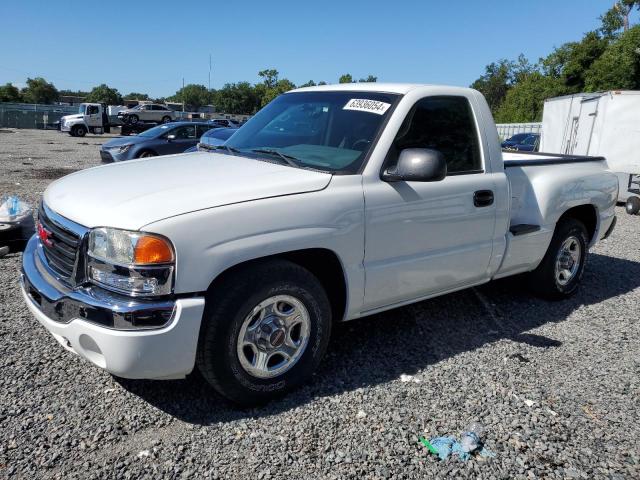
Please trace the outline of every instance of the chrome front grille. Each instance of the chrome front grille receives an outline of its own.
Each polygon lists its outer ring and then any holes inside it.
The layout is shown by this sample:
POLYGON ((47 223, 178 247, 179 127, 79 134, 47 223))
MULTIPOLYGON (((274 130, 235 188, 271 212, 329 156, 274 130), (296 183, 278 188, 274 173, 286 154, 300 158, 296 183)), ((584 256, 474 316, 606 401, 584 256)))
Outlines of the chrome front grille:
POLYGON ((41 205, 38 216, 41 227, 37 228, 43 253, 49 267, 57 274, 66 280, 72 281, 77 266, 79 248, 82 240, 80 235, 51 218, 51 212, 43 205, 41 205))

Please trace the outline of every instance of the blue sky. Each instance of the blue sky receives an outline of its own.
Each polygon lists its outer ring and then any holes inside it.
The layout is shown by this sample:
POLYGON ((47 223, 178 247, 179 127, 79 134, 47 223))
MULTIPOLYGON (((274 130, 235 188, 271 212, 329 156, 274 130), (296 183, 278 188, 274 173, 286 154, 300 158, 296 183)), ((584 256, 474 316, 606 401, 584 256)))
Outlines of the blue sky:
POLYGON ((209 54, 213 56, 212 87, 217 88, 228 82, 245 81, 258 82, 258 70, 272 67, 297 84, 311 80, 335 83, 342 73, 351 73, 356 79, 373 73, 381 81, 439 83, 467 86, 482 73, 486 64, 503 57, 515 58, 522 52, 533 61, 565 42, 580 39, 583 33, 599 26, 598 16, 613 4, 613 0, 541 0, 529 2, 495 0, 421 1, 351 2, 347 0, 295 1, 153 1, 103 2, 7 0, 0 3, 0 83, 11 82, 22 86, 27 76, 43 76, 60 88, 88 90, 101 82, 116 87, 124 94, 131 91, 146 92, 154 96, 170 96, 181 86, 183 76, 186 83, 208 84, 209 54))

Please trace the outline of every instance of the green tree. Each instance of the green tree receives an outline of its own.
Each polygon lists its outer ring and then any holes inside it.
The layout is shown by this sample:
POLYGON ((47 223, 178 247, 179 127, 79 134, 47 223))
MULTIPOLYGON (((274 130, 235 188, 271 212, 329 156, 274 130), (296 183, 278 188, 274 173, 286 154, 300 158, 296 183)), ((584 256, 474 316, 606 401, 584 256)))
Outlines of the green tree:
POLYGON ((625 32, 615 41, 611 43, 600 57, 595 61, 585 75, 585 87, 587 91, 594 91, 624 89, 640 89, 640 25, 636 25, 625 32))
POLYGON ((21 97, 19 89, 10 83, 6 83, 4 86, 0 86, 0 102, 21 102, 21 97))
POLYGON ((26 86, 21 93, 23 100, 27 103, 42 103, 47 104, 52 103, 59 99, 59 93, 53 84, 48 82, 43 77, 37 77, 35 78, 28 78, 26 82, 26 86))
POLYGON ((547 57, 542 61, 543 71, 548 75, 561 78, 570 93, 577 93, 585 90, 585 77, 586 73, 594 62, 604 53, 608 46, 609 40, 596 32, 588 32, 580 42, 569 42, 556 49, 547 57))
POLYGON ((539 71, 535 71, 522 77, 519 82, 509 89, 502 104, 499 108, 495 116, 498 123, 511 123, 541 121, 542 116, 543 106, 546 99, 562 95, 566 93, 566 88, 560 78, 545 75, 539 71))
POLYGON ((346 73, 348 74, 344 74, 339 77, 339 83, 343 84, 344 83, 353 83, 353 78, 350 74, 346 73))
POLYGON ((259 72, 258 74, 263 80, 264 85, 268 88, 275 88, 278 82, 278 78, 279 74, 278 70, 274 69, 266 69, 259 72))
POLYGON ((227 113, 242 114, 251 114, 256 112, 261 106, 261 98, 255 88, 248 82, 240 82, 232 84, 226 84, 220 89, 212 93, 213 97, 213 102, 218 111, 227 113))
POLYGON ((204 85, 196 84, 188 84, 176 92, 174 96, 170 97, 170 101, 183 102, 191 108, 197 111, 202 106, 209 104, 211 100, 211 96, 210 93, 204 85))
POLYGON ((629 22, 630 15, 635 6, 640 11, 640 0, 618 0, 617 4, 614 6, 620 13, 622 17, 623 29, 626 33, 630 28, 630 20, 629 22))
POLYGON ((303 84, 299 85, 299 88, 307 87, 316 86, 316 84, 313 80, 309 80, 309 81, 303 84))
POLYGON ((369 74, 367 78, 362 78, 357 81, 361 83, 364 82, 372 83, 377 82, 377 77, 369 74))
POLYGON ((131 92, 123 97, 124 99, 135 100, 150 100, 150 98, 148 94, 133 92, 131 92))
POLYGON ((265 106, 279 95, 288 91, 296 88, 295 84, 287 79, 280 79, 273 88, 266 88, 262 96, 261 106, 265 106))
POLYGON ((108 105, 118 105, 122 104, 122 97, 118 90, 110 87, 105 84, 102 84, 94 88, 93 88, 85 100, 88 102, 99 103, 105 103, 108 105))
POLYGON ((624 28, 624 17, 617 4, 616 3, 613 7, 600 17, 601 25, 599 32, 606 38, 614 38, 620 30, 624 28))
POLYGON ((502 103, 511 85, 512 79, 512 63, 505 59, 497 61, 485 66, 485 74, 472 83, 471 87, 481 92, 485 97, 494 116, 502 103))
POLYGON ((81 97, 85 97, 89 95, 89 92, 77 90, 77 91, 65 89, 61 90, 59 90, 59 96, 68 96, 81 97))

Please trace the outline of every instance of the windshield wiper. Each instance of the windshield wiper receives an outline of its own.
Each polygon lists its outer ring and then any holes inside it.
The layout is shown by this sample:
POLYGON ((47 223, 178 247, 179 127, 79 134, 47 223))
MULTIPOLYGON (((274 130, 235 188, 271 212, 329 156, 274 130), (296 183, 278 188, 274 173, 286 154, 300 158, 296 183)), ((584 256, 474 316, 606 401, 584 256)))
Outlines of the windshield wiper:
POLYGON ((251 151, 255 153, 260 153, 273 155, 278 157, 291 167, 300 168, 300 161, 296 157, 289 155, 283 153, 274 149, 252 149, 251 151))
POLYGON ((233 147, 228 146, 224 145, 217 145, 217 146, 200 143, 199 145, 206 150, 210 151, 219 150, 225 150, 230 153, 235 154, 241 153, 239 150, 233 147))

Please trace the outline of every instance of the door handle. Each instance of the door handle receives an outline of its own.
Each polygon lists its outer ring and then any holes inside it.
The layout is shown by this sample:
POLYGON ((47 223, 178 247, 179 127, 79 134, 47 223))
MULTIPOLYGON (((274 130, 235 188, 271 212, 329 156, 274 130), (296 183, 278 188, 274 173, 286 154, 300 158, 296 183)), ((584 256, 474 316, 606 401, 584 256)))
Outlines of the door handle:
POLYGON ((494 196, 493 191, 489 190, 479 190, 474 193, 474 206, 479 207, 486 207, 492 205, 494 201, 494 196))

